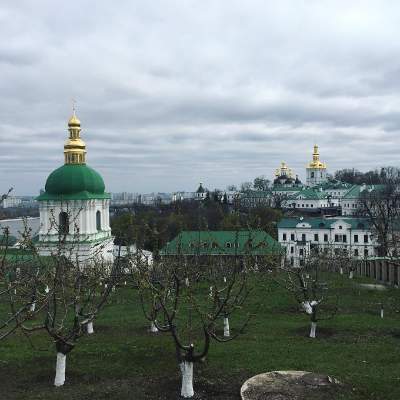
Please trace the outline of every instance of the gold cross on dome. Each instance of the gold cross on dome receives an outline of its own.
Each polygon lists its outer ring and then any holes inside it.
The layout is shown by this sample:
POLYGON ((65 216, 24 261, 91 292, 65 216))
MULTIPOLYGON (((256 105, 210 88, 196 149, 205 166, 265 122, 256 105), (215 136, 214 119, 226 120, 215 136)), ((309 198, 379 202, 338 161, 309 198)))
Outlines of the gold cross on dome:
POLYGON ((72 100, 72 105, 73 115, 75 115, 76 109, 76 103, 77 103, 75 99, 73 97, 72 100))

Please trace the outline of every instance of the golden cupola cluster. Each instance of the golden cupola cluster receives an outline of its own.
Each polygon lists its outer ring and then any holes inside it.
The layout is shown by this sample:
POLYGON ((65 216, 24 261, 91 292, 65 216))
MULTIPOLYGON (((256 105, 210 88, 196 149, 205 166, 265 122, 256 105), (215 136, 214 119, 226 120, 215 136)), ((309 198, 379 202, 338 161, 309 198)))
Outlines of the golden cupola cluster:
POLYGON ((319 156, 318 146, 314 144, 313 159, 308 165, 308 168, 319 169, 326 169, 326 164, 320 161, 319 156))
POLYGON ((278 177, 282 176, 286 176, 289 178, 293 178, 293 173, 291 168, 289 168, 285 162, 281 162, 281 163, 280 167, 275 170, 275 176, 278 177))
POLYGON ((80 120, 76 117, 75 110, 72 116, 69 121, 68 124, 69 137, 64 146, 64 150, 65 164, 86 164, 86 146, 84 141, 80 138, 81 126, 80 120))

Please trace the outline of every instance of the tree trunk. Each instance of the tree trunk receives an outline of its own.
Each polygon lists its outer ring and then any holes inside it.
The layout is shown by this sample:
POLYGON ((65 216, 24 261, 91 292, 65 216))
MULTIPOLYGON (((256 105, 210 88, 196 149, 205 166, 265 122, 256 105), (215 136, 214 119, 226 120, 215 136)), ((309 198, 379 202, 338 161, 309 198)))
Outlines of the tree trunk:
POLYGON ((93 334, 94 332, 93 325, 93 321, 89 321, 91 322, 88 322, 87 327, 87 333, 89 334, 93 334))
POLYGON ((340 275, 343 275, 343 269, 344 268, 340 267, 340 275))
POLYGON ((384 316, 384 310, 385 309, 381 308, 380 312, 380 316, 383 320, 384 316))
POLYGON ((230 332, 229 321, 228 317, 224 317, 223 322, 224 320, 224 337, 230 337, 230 332))
POLYGON ((317 323, 315 322, 311 322, 311 326, 310 333, 309 337, 311 338, 315 338, 316 336, 316 331, 317 323))
POLYGON ((65 379, 66 359, 66 355, 58 351, 57 355, 56 370, 56 374, 54 384, 57 387, 64 385, 65 379))
POLYGON ((349 278, 352 279, 353 279, 353 271, 350 271, 349 278))
POLYGON ((158 329, 155 324, 154 321, 151 321, 150 328, 150 332, 153 333, 157 333, 158 331, 158 329))
POLYGON ((193 362, 184 361, 180 363, 181 374, 182 376, 181 396, 185 398, 190 398, 194 396, 193 383, 193 362))
POLYGON ((36 302, 34 302, 36 301, 32 302, 30 306, 29 311, 33 313, 35 310, 36 306, 36 302))

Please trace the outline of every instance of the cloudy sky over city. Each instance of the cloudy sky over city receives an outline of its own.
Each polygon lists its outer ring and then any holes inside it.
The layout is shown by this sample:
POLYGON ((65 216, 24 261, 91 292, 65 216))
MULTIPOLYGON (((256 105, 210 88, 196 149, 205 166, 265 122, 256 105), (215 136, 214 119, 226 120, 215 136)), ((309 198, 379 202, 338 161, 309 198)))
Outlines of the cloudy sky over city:
POLYGON ((87 163, 103 175, 108 191, 152 192, 157 191, 195 190, 200 180, 209 188, 222 188, 264 175, 271 179, 275 169, 283 159, 303 180, 314 142, 320 146, 321 159, 327 163, 329 172, 350 167, 366 170, 386 165, 399 165, 400 129, 400 1, 268 1, 200 0, 106 1, 2 0, 0 6, 0 192, 13 185, 16 194, 35 194, 42 188, 49 173, 63 163, 63 145, 73 97, 77 102, 77 113, 82 123, 82 137, 87 142, 87 163))

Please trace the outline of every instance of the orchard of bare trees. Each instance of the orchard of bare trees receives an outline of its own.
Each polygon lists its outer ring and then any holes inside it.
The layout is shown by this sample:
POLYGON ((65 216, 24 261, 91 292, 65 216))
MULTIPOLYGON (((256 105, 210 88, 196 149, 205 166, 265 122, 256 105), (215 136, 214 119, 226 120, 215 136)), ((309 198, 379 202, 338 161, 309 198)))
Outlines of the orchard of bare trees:
MULTIPOLYGON (((146 251, 137 227, 127 223, 117 234, 118 249, 113 263, 107 262, 98 255, 83 259, 75 255, 82 239, 76 230, 71 234, 57 226, 59 236, 50 256, 40 256, 40 245, 33 240, 34 234, 27 228, 22 233, 19 248, 9 246, 9 232, 5 228, 1 236, 0 293, 0 340, 5 341, 16 335, 32 340, 39 335, 47 338, 52 344, 55 368, 54 386, 61 388, 68 380, 67 359, 71 358, 83 339, 91 340, 96 334, 96 321, 120 291, 133 291, 140 301, 135 306, 142 310, 142 320, 134 322, 147 327, 147 335, 169 337, 174 350, 169 353, 171 362, 175 362, 180 375, 180 395, 184 398, 195 397, 197 365, 204 363, 217 346, 224 346, 226 342, 239 341, 250 333, 259 320, 270 319, 273 325, 274 314, 266 312, 261 306, 269 305, 271 293, 269 286, 277 283, 297 307, 297 314, 302 315, 309 324, 309 336, 314 343, 318 335, 318 326, 340 314, 340 299, 329 277, 333 272, 340 277, 342 271, 353 272, 352 261, 348 256, 331 256, 315 253, 309 256, 301 267, 294 268, 286 265, 279 254, 274 256, 257 253, 252 236, 256 230, 249 229, 245 250, 240 253, 235 251, 230 257, 216 257, 212 251, 204 253, 204 243, 200 240, 194 244, 193 254, 189 255, 183 251, 183 246, 177 246, 178 252, 172 255, 161 252, 160 231, 145 225, 142 230, 151 231, 153 253, 146 251), (249 307, 249 302, 261 303, 260 308, 249 307), (131 242, 133 230, 136 242, 131 242)), ((223 363, 229 364, 228 356, 223 363)), ((236 237, 241 231, 237 228, 236 237)))

